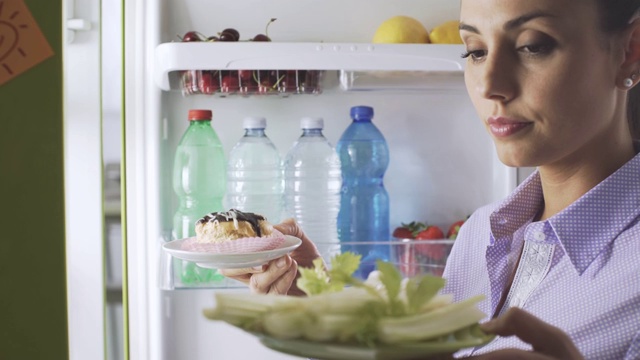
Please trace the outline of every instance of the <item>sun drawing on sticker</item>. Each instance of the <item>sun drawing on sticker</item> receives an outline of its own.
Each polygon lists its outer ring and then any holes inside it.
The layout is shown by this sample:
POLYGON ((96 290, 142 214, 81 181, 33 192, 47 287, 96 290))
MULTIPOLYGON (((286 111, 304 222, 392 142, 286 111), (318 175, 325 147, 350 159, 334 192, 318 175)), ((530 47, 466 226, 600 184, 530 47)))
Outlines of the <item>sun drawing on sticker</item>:
POLYGON ((15 11, 11 13, 4 14, 3 9, 4 1, 0 1, 0 63, 3 69, 10 74, 13 74, 11 67, 3 61, 16 50, 22 57, 28 56, 25 52, 19 45, 19 33, 21 29, 26 29, 29 27, 24 24, 17 24, 15 19, 19 16, 19 11, 15 11))

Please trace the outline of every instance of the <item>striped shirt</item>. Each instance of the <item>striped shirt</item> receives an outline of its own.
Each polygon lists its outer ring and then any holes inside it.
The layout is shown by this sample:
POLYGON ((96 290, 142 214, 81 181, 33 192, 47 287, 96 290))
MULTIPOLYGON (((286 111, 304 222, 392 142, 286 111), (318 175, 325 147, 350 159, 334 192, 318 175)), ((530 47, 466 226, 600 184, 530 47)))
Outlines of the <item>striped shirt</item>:
MULTIPOLYGON (((561 212, 544 221, 533 221, 543 202, 541 182, 538 172, 534 172, 506 200, 478 209, 464 224, 454 245, 444 273, 447 283, 443 292, 453 294, 456 302, 483 293, 487 298, 478 306, 488 317, 511 306, 516 306, 565 331, 586 359, 640 360, 640 154, 630 161, 561 212), (519 256, 520 260, 503 309, 497 309, 510 277, 518 261, 519 256)), ((485 353, 496 349, 511 348, 531 349, 531 347, 515 337, 497 337, 494 341, 480 348, 461 350, 456 356, 485 353)))

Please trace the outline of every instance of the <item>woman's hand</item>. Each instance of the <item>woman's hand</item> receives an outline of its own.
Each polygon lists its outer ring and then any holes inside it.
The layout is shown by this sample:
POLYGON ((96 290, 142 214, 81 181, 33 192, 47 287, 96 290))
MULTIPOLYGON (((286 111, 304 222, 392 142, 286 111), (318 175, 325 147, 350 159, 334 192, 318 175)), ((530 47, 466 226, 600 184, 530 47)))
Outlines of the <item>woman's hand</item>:
POLYGON ((507 310, 504 315, 490 321, 481 325, 484 331, 501 336, 516 336, 523 341, 532 345, 533 350, 528 351, 513 349, 506 349, 468 358, 478 360, 498 360, 505 359, 515 360, 520 359, 525 360, 529 359, 534 360, 582 360, 584 359, 567 334, 558 328, 546 323, 525 311, 519 308, 514 307, 507 310))
POLYGON ((290 254, 271 261, 265 265, 252 268, 236 269, 221 269, 220 272, 225 276, 242 282, 248 285, 253 292, 267 294, 278 294, 303 295, 303 292, 298 289, 295 283, 298 273, 298 266, 307 267, 313 267, 312 261, 320 256, 316 247, 307 237, 294 219, 286 219, 282 223, 273 226, 283 234, 297 237, 302 240, 302 244, 290 254))

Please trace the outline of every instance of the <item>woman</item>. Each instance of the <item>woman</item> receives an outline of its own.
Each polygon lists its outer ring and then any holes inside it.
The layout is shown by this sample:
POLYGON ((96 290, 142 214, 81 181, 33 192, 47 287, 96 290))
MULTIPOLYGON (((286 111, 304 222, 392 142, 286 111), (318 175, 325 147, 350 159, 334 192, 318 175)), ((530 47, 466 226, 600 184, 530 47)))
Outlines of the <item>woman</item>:
MULTIPOLYGON (((446 289, 457 300, 484 293, 488 298, 478 306, 494 319, 484 325, 486 330, 502 336, 486 346, 464 352, 459 356, 477 355, 477 359, 640 359, 640 201, 640 147, 631 134, 638 128, 638 90, 633 90, 640 78, 640 0, 461 0, 460 32, 467 50, 466 85, 474 106, 492 138, 501 161, 509 166, 536 166, 537 170, 506 199, 477 210, 462 228, 445 269, 446 289)), ((282 231, 302 238, 305 244, 289 257, 282 258, 253 274, 224 272, 229 276, 247 281, 254 291, 296 294, 297 290, 293 284, 298 266, 308 266, 318 252, 294 223, 286 222, 278 226, 282 231)))

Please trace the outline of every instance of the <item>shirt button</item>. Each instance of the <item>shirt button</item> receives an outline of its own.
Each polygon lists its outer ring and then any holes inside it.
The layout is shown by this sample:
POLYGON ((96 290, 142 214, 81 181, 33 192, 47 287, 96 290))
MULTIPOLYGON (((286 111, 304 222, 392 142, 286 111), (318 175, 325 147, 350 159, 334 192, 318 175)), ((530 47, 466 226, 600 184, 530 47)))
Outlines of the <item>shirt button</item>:
POLYGON ((538 241, 544 241, 546 239, 546 235, 542 232, 535 232, 534 235, 534 239, 538 241))

